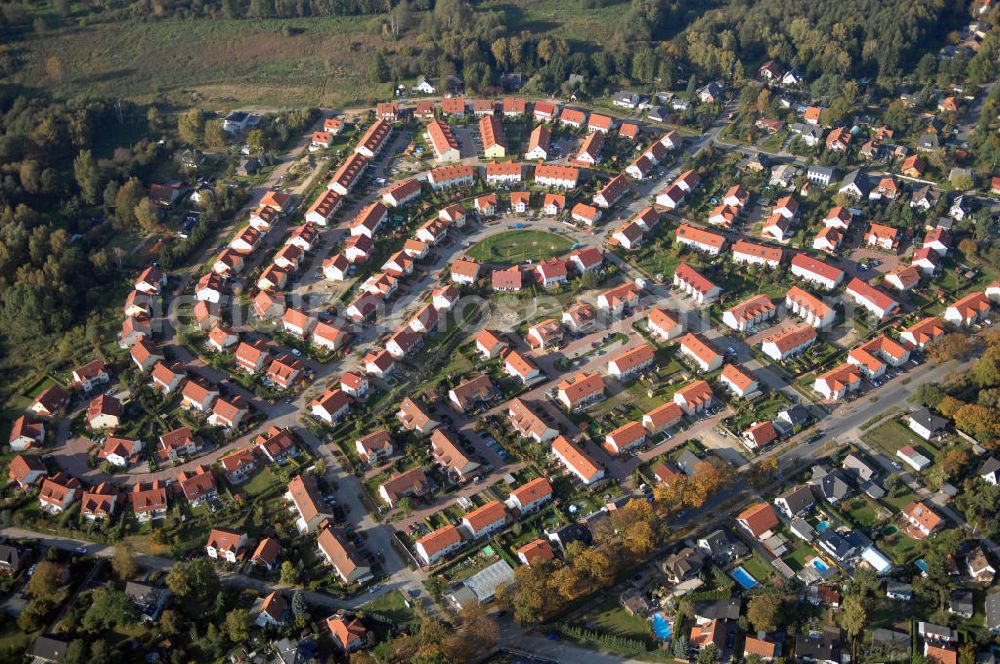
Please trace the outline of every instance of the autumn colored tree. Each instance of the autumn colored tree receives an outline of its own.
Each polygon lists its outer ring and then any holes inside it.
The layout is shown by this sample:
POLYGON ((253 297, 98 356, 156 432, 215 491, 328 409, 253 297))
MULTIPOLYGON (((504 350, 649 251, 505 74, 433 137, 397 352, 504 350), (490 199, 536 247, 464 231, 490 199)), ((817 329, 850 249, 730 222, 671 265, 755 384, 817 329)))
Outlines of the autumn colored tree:
POLYGON ((752 597, 749 602, 747 608, 747 618, 756 630, 772 631, 777 628, 779 615, 782 607, 782 602, 780 596, 773 594, 760 594, 752 597))
POLYGON ((960 240, 957 246, 959 251, 967 257, 975 257, 977 250, 977 244, 973 238, 965 238, 960 240))
POLYGON ((939 362, 944 362, 964 356, 971 350, 971 342, 965 334, 952 332, 946 334, 927 345, 927 355, 932 361, 939 362))
POLYGON ((633 558, 638 560, 647 555, 658 545, 660 536, 657 525, 657 519, 651 504, 645 500, 634 499, 630 501, 621 509, 612 512, 610 520, 614 530, 617 534, 612 545, 619 546, 625 549, 633 558))
POLYGON ((46 560, 37 564, 34 572, 31 576, 27 584, 27 589, 31 596, 37 598, 49 598, 57 591, 61 584, 60 577, 60 569, 56 563, 46 560))
POLYGON ((1000 385, 1000 346, 996 345, 989 345, 978 361, 973 366, 971 373, 971 379, 981 388, 988 388, 1000 385))
POLYGON ((770 483, 779 469, 779 463, 777 457, 771 456, 756 463, 752 464, 748 472, 748 478, 752 486, 756 489, 762 489, 770 483))
POLYGON ((945 476, 951 479, 958 478, 970 460, 970 456, 968 451, 963 449, 952 449, 941 455, 938 460, 938 464, 945 476))
POLYGON ((583 578, 590 581, 592 589, 605 587, 611 582, 614 572, 613 568, 614 564, 607 554, 602 550, 596 547, 589 547, 580 553, 571 563, 574 569, 578 571, 583 578))
POLYGON ((960 408, 966 404, 960 400, 949 395, 945 395, 940 401, 937 406, 937 410, 943 416, 947 418, 953 418, 960 408))
POLYGON ((138 571, 138 565, 135 559, 131 544, 121 542, 115 545, 112 561, 112 568, 117 578, 121 581, 128 581, 135 577, 138 571))
POLYGON ((498 595, 498 599, 510 606, 516 621, 522 625, 529 625, 538 623, 545 615, 552 596, 549 586, 553 566, 551 562, 536 562, 531 565, 521 565, 514 570, 515 583, 504 588, 498 595))
POLYGON ((984 444, 992 444, 1000 433, 1000 416, 993 410, 977 404, 965 404, 955 413, 954 420, 957 428, 971 435, 984 444))
POLYGON ((584 584, 584 579, 581 573, 574 568, 568 565, 564 565, 555 570, 552 574, 551 579, 551 585, 565 601, 571 601, 579 597, 585 591, 584 584))
POLYGON ((861 597, 854 595, 849 595, 844 599, 841 615, 841 625, 851 639, 856 639, 862 632, 867 624, 868 618, 868 614, 861 597))

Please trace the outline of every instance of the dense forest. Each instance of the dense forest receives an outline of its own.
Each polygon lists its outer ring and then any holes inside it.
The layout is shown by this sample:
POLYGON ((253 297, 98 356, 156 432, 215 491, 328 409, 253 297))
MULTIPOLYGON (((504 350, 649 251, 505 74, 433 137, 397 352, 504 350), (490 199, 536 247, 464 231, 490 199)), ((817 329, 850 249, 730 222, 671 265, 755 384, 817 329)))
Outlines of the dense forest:
MULTIPOLYGON (((767 58, 799 68, 809 81, 822 80, 829 90, 848 79, 898 80, 910 74, 920 56, 955 38, 951 33, 969 18, 965 0, 914 0, 904 3, 885 3, 872 0, 733 0, 725 3, 719 0, 565 0, 571 13, 613 6, 621 12, 610 37, 595 47, 569 30, 526 31, 511 14, 518 6, 467 0, 138 0, 132 3, 92 3, 84 9, 65 0, 56 0, 44 17, 15 2, 4 4, 0 19, 11 33, 35 34, 62 25, 174 19, 245 19, 375 15, 386 46, 373 57, 371 76, 378 83, 409 79, 419 74, 461 76, 472 92, 484 92, 498 85, 503 73, 518 72, 531 80, 536 90, 559 92, 570 77, 585 94, 596 95, 623 84, 665 88, 682 79, 743 81, 767 58)), ((985 56, 959 63, 976 79, 983 79, 996 63, 985 56)), ((17 68, 16 49, 0 54, 8 74, 17 68)))

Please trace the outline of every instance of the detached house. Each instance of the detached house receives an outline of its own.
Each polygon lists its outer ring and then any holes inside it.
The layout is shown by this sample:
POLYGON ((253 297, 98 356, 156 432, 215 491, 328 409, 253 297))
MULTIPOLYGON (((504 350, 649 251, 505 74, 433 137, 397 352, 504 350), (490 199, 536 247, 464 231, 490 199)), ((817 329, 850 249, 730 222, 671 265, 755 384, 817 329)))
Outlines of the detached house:
POLYGON ((747 531, 754 538, 762 541, 768 537, 773 529, 779 526, 780 522, 777 515, 771 505, 767 503, 756 503, 739 514, 736 522, 747 531))
POLYGON ((333 520, 332 510, 328 506, 321 493, 316 478, 311 475, 298 475, 288 482, 285 499, 291 502, 297 515, 296 526, 299 533, 314 532, 326 522, 333 520))
POLYGON ((193 507, 196 507, 210 501, 217 501, 218 497, 217 487, 213 471, 209 466, 198 465, 193 471, 183 471, 179 473, 177 484, 181 492, 193 507))
POLYGON ((912 502, 902 509, 902 516, 907 525, 907 533, 914 539, 924 539, 934 534, 944 526, 944 519, 922 502, 912 502))
POLYGON ((132 491, 129 495, 130 502, 133 512, 140 523, 165 517, 167 510, 167 495, 165 486, 160 480, 156 480, 147 486, 140 483, 135 484, 132 491))
POLYGON ((317 545, 324 558, 334 569, 342 581, 347 584, 362 583, 372 577, 370 566, 364 560, 352 543, 340 532, 329 527, 321 529, 317 539, 317 545))
POLYGON ((55 475, 43 479, 39 495, 39 503, 42 510, 53 515, 62 513, 74 502, 82 486, 79 480, 60 471, 55 475))
POLYGON ((45 438, 45 428, 44 423, 32 420, 27 415, 23 415, 13 422, 8 443, 12 450, 17 451, 23 451, 34 447, 43 445, 45 438))
POLYGON ((230 564, 234 564, 239 561, 249 545, 249 541, 246 533, 221 528, 211 530, 206 545, 206 553, 211 558, 224 560, 230 564))

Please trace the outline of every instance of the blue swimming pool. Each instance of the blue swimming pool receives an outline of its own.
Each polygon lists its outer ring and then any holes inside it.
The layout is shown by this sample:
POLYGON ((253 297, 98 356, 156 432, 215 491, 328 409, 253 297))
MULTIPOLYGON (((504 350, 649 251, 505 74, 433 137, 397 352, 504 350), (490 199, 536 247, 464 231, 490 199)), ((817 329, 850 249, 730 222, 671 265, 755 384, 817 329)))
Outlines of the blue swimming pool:
POLYGON ((919 559, 915 561, 915 565, 924 573, 928 572, 929 566, 927 562, 923 559, 919 559))
POLYGON ((655 612, 652 617, 652 625, 654 633, 659 640, 669 640, 671 635, 671 626, 669 622, 661 612, 655 612))
POLYGON ((759 582, 742 567, 738 567, 729 574, 745 589, 749 590, 759 585, 759 582))
POLYGON ((829 521, 823 521, 818 523, 815 530, 819 533, 821 533, 828 529, 831 525, 829 521))
POLYGON ((829 567, 819 558, 812 558, 810 562, 820 573, 825 573, 829 571, 829 567))

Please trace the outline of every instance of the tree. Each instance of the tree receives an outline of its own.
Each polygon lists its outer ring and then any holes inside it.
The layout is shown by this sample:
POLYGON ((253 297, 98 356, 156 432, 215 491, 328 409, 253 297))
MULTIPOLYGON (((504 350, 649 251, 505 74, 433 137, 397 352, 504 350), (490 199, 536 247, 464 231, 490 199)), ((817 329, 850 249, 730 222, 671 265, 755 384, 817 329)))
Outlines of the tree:
POLYGON ((117 658, 115 653, 110 651, 108 643, 105 639, 99 638, 92 642, 90 648, 90 662, 98 662, 113 661, 117 658))
POLYGON ((167 585, 171 592, 178 597, 191 599, 198 603, 216 597, 219 589, 219 581, 218 576, 209 559, 205 558, 200 558, 193 561, 185 562, 173 566, 167 577, 167 585))
POLYGON ((99 173, 97 167, 90 150, 81 150, 74 159, 73 166, 74 176, 78 186, 85 201, 89 204, 95 204, 97 201, 97 194, 99 187, 99 173))
POLYGON ((159 212, 156 206, 148 197, 143 197, 135 207, 134 214, 135 219, 142 231, 147 233, 154 230, 159 221, 159 212))
POLYGON ((936 384, 924 383, 919 385, 913 397, 916 402, 928 407, 937 409, 940 402, 948 395, 936 384))
POLYGON ((953 418, 960 408, 965 405, 965 403, 956 398, 946 394, 937 404, 937 409, 945 418, 953 418))
POLYGON ((376 52, 370 67, 369 76, 370 80, 375 83, 385 83, 391 80, 391 73, 384 54, 380 49, 376 52))
POLYGON ((37 564, 34 572, 27 583, 27 590, 34 598, 49 598, 54 595, 61 585, 60 578, 60 568, 53 562, 46 560, 37 564))
POLYGON ((954 419, 956 427, 978 439, 981 443, 990 444, 1000 435, 1000 415, 995 411, 977 404, 964 404, 955 414, 954 419))
POLYGON ((856 639, 863 631, 867 623, 868 617, 867 611, 861 598, 857 595, 850 595, 845 598, 841 615, 841 624, 851 639, 856 639))
POLYGON ((159 620, 160 629, 167 634, 175 634, 179 632, 181 627, 180 620, 176 612, 171 609, 165 609, 161 614, 159 620))
POLYGON ((136 178, 132 177, 121 186, 118 190, 115 203, 116 211, 116 216, 123 226, 131 226, 135 219, 135 213, 136 207, 144 195, 145 197, 145 191, 140 181, 136 178))
POLYGON ((687 638, 682 634, 675 639, 672 650, 674 655, 677 659, 687 660, 689 655, 688 644, 687 638))
POLYGON ((231 611, 227 614, 226 621, 226 633, 231 641, 238 644, 244 642, 249 636, 251 621, 250 613, 248 609, 239 608, 231 611))
POLYGON ((969 452, 963 449, 951 449, 942 454, 939 458, 938 464, 946 478, 953 479, 959 477, 970 459, 969 452))
POLYGON ((92 592, 92 603, 85 613, 81 624, 84 630, 91 632, 104 632, 120 626, 127 625, 135 622, 136 616, 134 605, 124 592, 111 588, 100 588, 92 592))
POLYGON ((716 664, 720 659, 718 647, 714 643, 710 643, 704 647, 701 648, 696 658, 697 664, 716 664))
POLYGON ((773 631, 777 628, 779 615, 782 606, 782 602, 780 597, 774 594, 760 594, 752 597, 748 603, 747 612, 747 617, 755 630, 773 631))
POLYGON ((771 456, 752 465, 748 473, 750 483, 756 489, 761 489, 767 486, 773 479, 779 468, 779 463, 777 457, 771 456))
POLYGON ((203 137, 203 142, 205 146, 213 148, 220 148, 226 146, 226 135, 223 129, 223 121, 220 119, 214 119, 206 122, 204 126, 203 137))
POLYGON ((296 590, 292 595, 291 609, 293 616, 297 623, 300 622, 304 625, 307 621, 309 617, 308 609, 302 591, 296 590))
POLYGON ((583 582, 582 575, 573 567, 569 565, 565 565, 556 569, 551 576, 551 584, 566 601, 571 601, 584 593, 583 582))
POLYGON ((498 623, 488 614, 484 608, 476 606, 463 610, 460 615, 462 626, 460 632, 463 639, 474 644, 478 652, 487 652, 493 649, 499 641, 500 631, 498 623))
POLYGON ((280 570, 280 582, 285 585, 298 585, 300 582, 300 578, 299 571, 291 561, 286 560, 282 562, 280 570))
POLYGON ((135 577, 138 571, 138 565, 134 556, 131 544, 125 542, 121 542, 115 545, 112 561, 112 568, 117 578, 121 581, 128 581, 135 577))
POLYGON ((971 238, 963 238, 957 245, 958 250, 964 255, 971 258, 976 256, 977 252, 978 246, 975 240, 971 238))
POLYGON ((613 570, 614 564, 605 552, 595 547, 588 547, 572 560, 572 566, 586 578, 591 579, 592 587, 603 588, 609 585, 613 577, 613 570))
POLYGON ((529 566, 520 566, 515 569, 515 583, 504 588, 505 593, 503 596, 511 606, 514 618, 519 625, 534 625, 542 620, 549 605, 549 576, 551 572, 551 564, 534 562, 529 566))
POLYGON ((957 333, 948 333, 927 345, 927 353, 929 358, 936 362, 944 362, 964 356, 971 350, 971 343, 965 334, 957 333))
POLYGON ((204 124, 204 117, 201 110, 192 108, 178 116, 178 133, 182 141, 187 144, 196 145, 200 142, 203 136, 204 124))
POLYGON ((251 153, 256 154, 263 152, 266 146, 265 138, 262 130, 260 128, 249 131, 246 137, 246 143, 251 153))
POLYGON ((974 382, 981 388, 988 388, 1000 385, 1000 346, 988 346, 981 358, 973 365, 971 372, 971 376, 974 382))
POLYGON ((87 662, 88 646, 86 640, 77 638, 71 641, 67 646, 64 661, 67 664, 84 664, 87 662))

